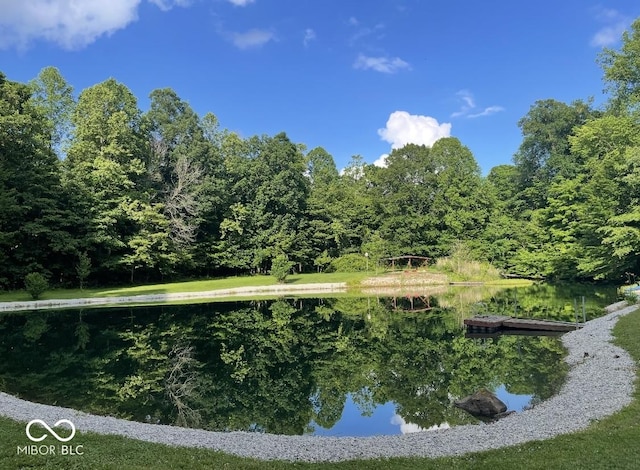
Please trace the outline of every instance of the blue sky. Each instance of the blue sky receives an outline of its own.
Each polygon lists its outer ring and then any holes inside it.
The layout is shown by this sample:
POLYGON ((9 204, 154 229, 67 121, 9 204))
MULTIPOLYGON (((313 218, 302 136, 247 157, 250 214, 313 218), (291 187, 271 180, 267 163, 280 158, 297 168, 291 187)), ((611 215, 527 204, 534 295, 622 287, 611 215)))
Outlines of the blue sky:
POLYGON ((635 0, 588 1, 582 0, 491 1, 451 0, 444 2, 411 0, 0 0, 0 70, 11 80, 28 81, 47 65, 57 66, 76 92, 111 77, 127 85, 138 98, 141 109, 146 110, 150 91, 170 86, 201 115, 211 111, 219 118, 221 126, 245 136, 286 132, 293 141, 327 149, 341 168, 357 153, 370 163, 407 142, 431 144, 436 138, 453 135, 470 148, 485 174, 497 164, 509 163, 522 138, 516 123, 536 100, 551 98, 568 102, 593 96, 596 104, 604 102, 602 73, 595 60, 603 47, 619 47, 621 34, 640 13, 640 3, 635 0))

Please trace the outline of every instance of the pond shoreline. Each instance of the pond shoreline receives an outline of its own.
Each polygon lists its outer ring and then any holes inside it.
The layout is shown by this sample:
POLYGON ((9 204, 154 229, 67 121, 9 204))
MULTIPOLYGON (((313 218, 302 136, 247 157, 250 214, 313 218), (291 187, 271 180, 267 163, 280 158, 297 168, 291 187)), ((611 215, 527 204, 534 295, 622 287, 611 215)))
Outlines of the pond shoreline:
MULTIPOLYGON (((468 425, 396 436, 350 437, 289 436, 242 432, 217 432, 141 423, 111 417, 97 416, 65 408, 29 402, 0 392, 0 414, 23 423, 38 418, 52 424, 61 419, 71 420, 79 431, 125 436, 129 438, 178 446, 206 448, 236 455, 266 460, 334 461, 394 457, 436 457, 461 454, 509 446, 535 440, 545 439, 587 428, 592 421, 611 415, 631 403, 637 366, 627 352, 611 343, 611 331, 618 318, 637 309, 638 305, 632 305, 587 322, 583 328, 563 335, 562 341, 569 353, 565 359, 570 367, 566 382, 559 393, 532 409, 509 416, 493 424, 468 425)), ((82 444, 82 436, 78 434, 73 443, 82 444)))
POLYGON ((101 297, 91 297, 72 299, 55 299, 28 301, 20 301, 0 302, 0 312, 10 312, 32 310, 76 308, 112 305, 164 303, 183 300, 212 299, 223 297, 237 297, 254 295, 277 294, 285 295, 308 294, 342 293, 347 291, 347 283, 315 283, 291 285, 283 284, 274 285, 241 287, 195 292, 183 292, 160 294, 146 294, 127 296, 101 297))

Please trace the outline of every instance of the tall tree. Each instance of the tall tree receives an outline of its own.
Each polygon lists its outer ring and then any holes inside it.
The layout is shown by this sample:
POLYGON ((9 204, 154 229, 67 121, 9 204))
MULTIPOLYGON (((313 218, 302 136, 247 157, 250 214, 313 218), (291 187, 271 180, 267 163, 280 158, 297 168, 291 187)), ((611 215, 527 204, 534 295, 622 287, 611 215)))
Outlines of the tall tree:
POLYGON ((380 235, 389 245, 391 254, 398 255, 405 254, 432 255, 439 235, 434 217, 434 200, 439 189, 436 168, 430 148, 423 145, 408 144, 401 148, 393 150, 387 159, 387 167, 378 169, 373 173, 376 211, 380 211, 380 235))
POLYGON ((66 183, 76 197, 75 203, 86 222, 87 229, 86 238, 92 251, 89 255, 97 261, 98 270, 127 272, 131 280, 136 269, 149 271, 159 267, 156 259, 169 249, 167 244, 153 244, 153 249, 158 250, 155 257, 147 256, 150 249, 140 250, 140 235, 151 228, 158 237, 165 237, 165 225, 156 223, 150 225, 147 220, 162 218, 163 204, 153 201, 153 192, 147 171, 150 155, 148 140, 135 97, 124 85, 110 79, 85 90, 81 93, 73 115, 74 139, 65 162, 67 168, 66 183), (158 217, 148 214, 157 213, 158 217))
POLYGON ((470 150, 456 138, 448 137, 435 142, 431 150, 431 158, 434 162, 438 189, 433 204, 437 225, 442 234, 437 241, 440 248, 440 253, 449 251, 457 240, 470 240, 475 239, 480 235, 487 223, 493 201, 489 198, 486 183, 480 176, 480 168, 470 150))
POLYGON ((69 266, 69 254, 73 253, 75 243, 69 232, 69 221, 63 205, 64 194, 61 187, 59 162, 52 150, 49 124, 41 112, 31 102, 31 89, 25 85, 9 81, 0 72, 0 285, 15 287, 21 286, 24 275, 32 271, 37 271, 52 275, 52 281, 58 282, 63 278, 63 274, 69 266))
POLYGON ((47 131, 50 135, 51 147, 61 159, 64 156, 70 140, 72 128, 71 119, 75 105, 73 94, 73 89, 62 76, 56 67, 47 67, 42 69, 36 79, 32 80, 29 84, 33 91, 30 102, 45 115, 47 131))
POLYGON ((253 162, 251 170, 251 180, 256 190, 251 206, 252 217, 254 224, 253 238, 255 251, 254 265, 262 270, 279 254, 287 254, 292 262, 311 263, 305 250, 304 231, 300 229, 304 225, 310 184, 305 176, 304 156, 298 147, 289 140, 284 132, 273 137, 262 139, 259 153, 253 162))
POLYGON ((522 131, 523 141, 514 157, 514 161, 520 177, 521 203, 522 211, 543 207, 545 203, 546 191, 551 181, 556 177, 571 178, 575 176, 584 162, 580 160, 580 156, 570 151, 569 137, 577 126, 581 126, 590 118, 597 114, 590 109, 589 103, 577 101, 569 105, 552 99, 536 101, 536 102, 518 124, 522 131))
POLYGON ((607 90, 611 95, 610 105, 613 112, 637 111, 640 104, 640 17, 632 23, 630 31, 624 31, 622 38, 622 45, 621 50, 605 49, 599 57, 599 62, 604 71, 604 78, 607 90))
MULTIPOLYGON (((306 174, 310 183, 310 191, 308 201, 309 220, 308 233, 305 238, 309 243, 309 248, 315 258, 322 257, 322 265, 328 262, 330 255, 338 256, 337 247, 332 228, 335 215, 332 209, 338 204, 337 200, 339 180, 339 174, 333 158, 323 147, 313 148, 306 156, 307 166, 306 174)), ((316 266, 320 266, 320 261, 314 262, 316 266)))
POLYGON ((180 248, 190 248, 196 238, 200 208, 198 193, 204 175, 202 165, 210 148, 210 144, 206 139, 198 117, 188 104, 181 100, 172 89, 159 89, 151 93, 151 108, 145 116, 151 132, 151 145, 152 151, 150 169, 152 176, 158 183, 157 188, 164 205, 164 212, 170 224, 170 236, 173 243, 180 248))

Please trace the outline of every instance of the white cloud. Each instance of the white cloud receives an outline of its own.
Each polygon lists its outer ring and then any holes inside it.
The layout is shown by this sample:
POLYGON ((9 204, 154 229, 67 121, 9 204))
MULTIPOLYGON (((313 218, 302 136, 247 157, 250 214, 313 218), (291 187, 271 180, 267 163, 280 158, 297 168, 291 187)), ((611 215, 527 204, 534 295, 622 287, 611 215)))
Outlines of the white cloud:
POLYGON ((373 162, 374 167, 375 166, 384 168, 387 167, 387 159, 389 155, 389 154, 384 153, 386 154, 383 154, 377 159, 373 162))
POLYGON ((484 108, 478 109, 473 94, 467 90, 461 90, 455 94, 461 102, 461 106, 459 110, 451 114, 451 118, 461 117, 474 118, 488 116, 505 110, 502 106, 494 105, 484 108))
POLYGON ((632 21, 628 16, 622 14, 616 10, 610 9, 600 8, 595 11, 596 18, 605 25, 591 38, 590 45, 594 47, 608 47, 620 41, 623 33, 630 25, 632 21))
POLYGON ((275 40, 275 34, 270 31, 262 29, 252 29, 242 33, 229 33, 229 36, 234 45, 240 49, 258 48, 271 41, 275 40))
POLYGON ((404 111, 396 111, 391 113, 387 122, 386 127, 378 130, 379 136, 385 141, 391 144, 392 149, 400 148, 409 143, 420 145, 432 146, 437 140, 450 136, 451 127, 450 123, 440 123, 432 117, 420 115, 412 115, 404 111))
POLYGON ((353 67, 357 69, 368 70, 370 69, 378 72, 392 74, 403 69, 411 69, 410 64, 406 62, 398 57, 393 58, 385 57, 371 57, 360 54, 357 58, 353 65, 353 67))
POLYGON ((249 4, 254 3, 255 0, 227 0, 231 3, 236 6, 238 6, 243 7, 248 5, 249 4))
POLYGON ((149 2, 154 4, 164 11, 168 11, 175 6, 186 7, 191 5, 192 1, 190 0, 148 0, 149 2))
POLYGON ((396 414, 390 420, 391 424, 400 426, 401 433, 404 434, 419 432, 430 431, 441 429, 449 429, 450 425, 446 422, 439 425, 434 425, 428 428, 423 428, 418 425, 411 423, 407 423, 403 417, 396 414))
POLYGON ((475 113, 470 114, 466 117, 473 118, 487 116, 500 112, 504 111, 506 109, 501 106, 493 105, 495 106, 491 106, 484 108, 482 111, 475 113))
POLYGON ((305 29, 305 33, 303 41, 304 46, 307 47, 310 42, 316 39, 316 34, 314 30, 310 28, 305 29))
MULTIPOLYGON (((93 42, 102 35, 109 35, 137 20, 139 6, 143 0, 111 0, 107 1, 49 0, 0 0, 0 48, 18 47, 25 48, 34 40, 41 39, 55 43, 67 49, 76 49, 81 48, 93 42)), ((175 6, 187 6, 190 2, 186 0, 148 0, 163 10, 167 10, 175 6)))

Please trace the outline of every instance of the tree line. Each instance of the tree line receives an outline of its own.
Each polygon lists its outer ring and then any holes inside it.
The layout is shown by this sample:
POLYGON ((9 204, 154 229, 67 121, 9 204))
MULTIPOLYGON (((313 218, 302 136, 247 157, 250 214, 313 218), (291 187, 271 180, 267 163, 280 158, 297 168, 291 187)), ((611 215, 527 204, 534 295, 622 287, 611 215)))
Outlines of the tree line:
POLYGON ((309 150, 302 144, 293 142, 284 134, 245 137, 221 128, 214 114, 199 115, 170 88, 153 90, 148 111, 140 111, 135 95, 123 84, 111 78, 82 91, 78 97, 57 69, 48 66, 30 83, 11 82, 0 72, 0 288, 21 288, 28 273, 40 272, 59 285, 123 283, 269 271, 274 260, 287 260, 298 272, 363 266, 364 252, 374 262, 384 257, 409 254, 438 258, 461 246, 509 274, 560 279, 618 279, 626 273, 638 272, 640 241, 640 23, 638 19, 624 36, 620 50, 605 49, 599 57, 608 94, 608 104, 596 110, 589 99, 566 103, 550 99, 535 102, 519 123, 524 138, 510 165, 495 166, 484 178, 470 150, 454 137, 440 139, 431 147, 409 144, 390 153, 385 169, 367 164, 358 155, 340 172, 330 154, 320 147, 309 150))

